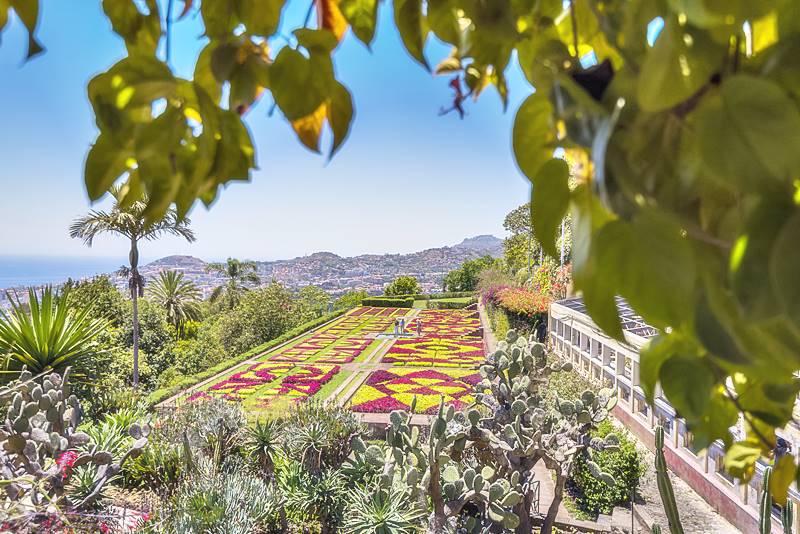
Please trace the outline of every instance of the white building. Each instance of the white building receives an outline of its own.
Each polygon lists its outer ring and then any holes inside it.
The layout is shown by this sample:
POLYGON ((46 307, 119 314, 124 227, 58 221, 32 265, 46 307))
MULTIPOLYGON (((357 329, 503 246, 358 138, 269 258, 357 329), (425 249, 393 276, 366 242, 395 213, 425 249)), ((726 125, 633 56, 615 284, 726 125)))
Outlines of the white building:
MULTIPOLYGON (((572 362, 575 371, 597 385, 614 389, 620 401, 612 414, 647 446, 652 449, 654 445, 654 427, 660 423, 664 428, 666 445, 665 452, 670 469, 685 481, 727 520, 745 533, 758 533, 758 511, 763 465, 759 465, 756 474, 749 484, 740 484, 724 471, 722 460, 725 453, 720 442, 713 444, 708 449, 697 454, 691 450, 691 434, 658 388, 654 405, 649 405, 639 384, 639 351, 648 339, 657 335, 658 331, 644 322, 622 298, 616 298, 625 339, 622 343, 608 336, 590 319, 581 297, 574 297, 551 304, 549 315, 549 338, 553 351, 564 360, 572 362)), ((789 492, 795 511, 800 510, 800 495, 793 487, 789 492)), ((800 514, 795 513, 795 532, 800 532, 800 514)), ((773 532, 783 532, 774 514, 773 532)), ((797 453, 796 443, 792 452, 797 453)), ((789 442, 795 441, 787 435, 789 442)))

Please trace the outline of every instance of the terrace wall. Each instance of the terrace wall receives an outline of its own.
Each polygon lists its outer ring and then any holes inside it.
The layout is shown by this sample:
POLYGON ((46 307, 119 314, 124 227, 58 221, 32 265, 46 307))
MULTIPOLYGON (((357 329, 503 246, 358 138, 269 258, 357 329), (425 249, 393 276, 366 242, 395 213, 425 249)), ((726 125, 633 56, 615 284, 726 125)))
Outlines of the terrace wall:
MULTIPOLYGON (((549 321, 549 340, 555 354, 564 360, 572 362, 574 371, 601 387, 609 387, 615 390, 619 401, 612 414, 649 449, 654 450, 654 427, 660 424, 665 430, 665 454, 669 468, 705 500, 725 519, 746 534, 758 534, 758 505, 762 490, 761 474, 765 465, 757 465, 756 473, 749 483, 740 483, 725 473, 722 467, 723 446, 716 442, 698 456, 691 449, 692 435, 658 388, 654 405, 647 404, 639 384, 639 348, 645 343, 644 339, 626 332, 627 343, 621 343, 607 336, 584 314, 556 303, 551 306, 549 321)), ((797 510, 800 505, 800 495, 793 486, 789 496, 797 510)), ((773 513, 773 532, 782 532, 778 519, 773 513)), ((800 532, 800 513, 795 518, 794 532, 800 532)))

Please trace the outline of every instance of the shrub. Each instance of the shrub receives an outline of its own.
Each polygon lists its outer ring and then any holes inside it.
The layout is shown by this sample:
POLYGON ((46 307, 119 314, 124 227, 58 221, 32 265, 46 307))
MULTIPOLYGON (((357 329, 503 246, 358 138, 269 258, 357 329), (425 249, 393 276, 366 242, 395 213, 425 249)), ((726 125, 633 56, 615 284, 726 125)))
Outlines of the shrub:
POLYGON ((410 294, 419 293, 421 289, 417 280, 416 277, 404 275, 398 277, 386 287, 384 293, 388 296, 406 295, 410 294))
POLYGON ((432 309, 462 309, 476 302, 475 298, 457 301, 447 300, 432 300, 428 301, 428 307, 432 309))
POLYGON ((636 488, 639 479, 645 472, 644 458, 637 448, 635 441, 627 432, 621 432, 609 421, 603 421, 590 436, 602 438, 613 432, 619 439, 619 449, 614 451, 598 451, 592 457, 602 471, 614 476, 615 484, 610 486, 592 475, 589 471, 586 461, 583 457, 577 457, 571 482, 578 495, 577 501, 580 507, 589 513, 610 513, 615 505, 622 504, 630 501, 632 491, 636 488))
POLYGON ((413 307, 414 301, 414 297, 372 297, 362 300, 362 306, 387 307, 409 308, 413 307))

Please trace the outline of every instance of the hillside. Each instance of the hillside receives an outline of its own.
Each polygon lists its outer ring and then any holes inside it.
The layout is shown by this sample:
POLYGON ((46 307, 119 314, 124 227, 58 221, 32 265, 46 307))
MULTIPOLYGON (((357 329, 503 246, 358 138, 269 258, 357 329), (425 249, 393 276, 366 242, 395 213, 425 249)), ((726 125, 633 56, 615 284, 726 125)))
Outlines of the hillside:
MULTIPOLYGON (((461 265, 464 261, 485 255, 502 256, 502 240, 490 235, 482 235, 466 239, 457 245, 434 248, 407 254, 368 254, 351 257, 343 257, 330 252, 317 252, 310 255, 284 260, 257 262, 259 274, 264 282, 274 279, 292 287, 314 284, 335 295, 351 289, 365 289, 371 293, 380 293, 387 284, 398 275, 405 274, 416 276, 425 291, 441 290, 442 279, 447 272, 461 265)), ((141 269, 146 278, 153 276, 162 270, 178 270, 197 283, 207 295, 221 280, 217 275, 205 272, 206 262, 191 256, 168 256, 147 264, 141 269)))

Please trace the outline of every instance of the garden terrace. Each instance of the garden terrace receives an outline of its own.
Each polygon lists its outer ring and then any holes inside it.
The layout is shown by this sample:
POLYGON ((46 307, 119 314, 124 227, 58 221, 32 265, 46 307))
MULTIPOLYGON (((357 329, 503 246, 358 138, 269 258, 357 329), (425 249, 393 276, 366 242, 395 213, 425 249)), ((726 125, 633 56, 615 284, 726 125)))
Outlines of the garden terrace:
POLYGON ((463 309, 441 310, 362 306, 272 349, 236 365, 160 404, 165 407, 212 397, 238 403, 252 416, 279 413, 291 403, 313 398, 350 407, 367 422, 383 421, 393 409, 409 409, 412 398, 417 397, 417 414, 428 414, 435 410, 441 397, 450 405, 460 409, 471 403, 474 385, 481 379, 477 368, 484 359, 484 342, 481 321, 474 306, 463 309), (393 335, 395 320, 405 319, 406 330, 399 338, 393 335))

